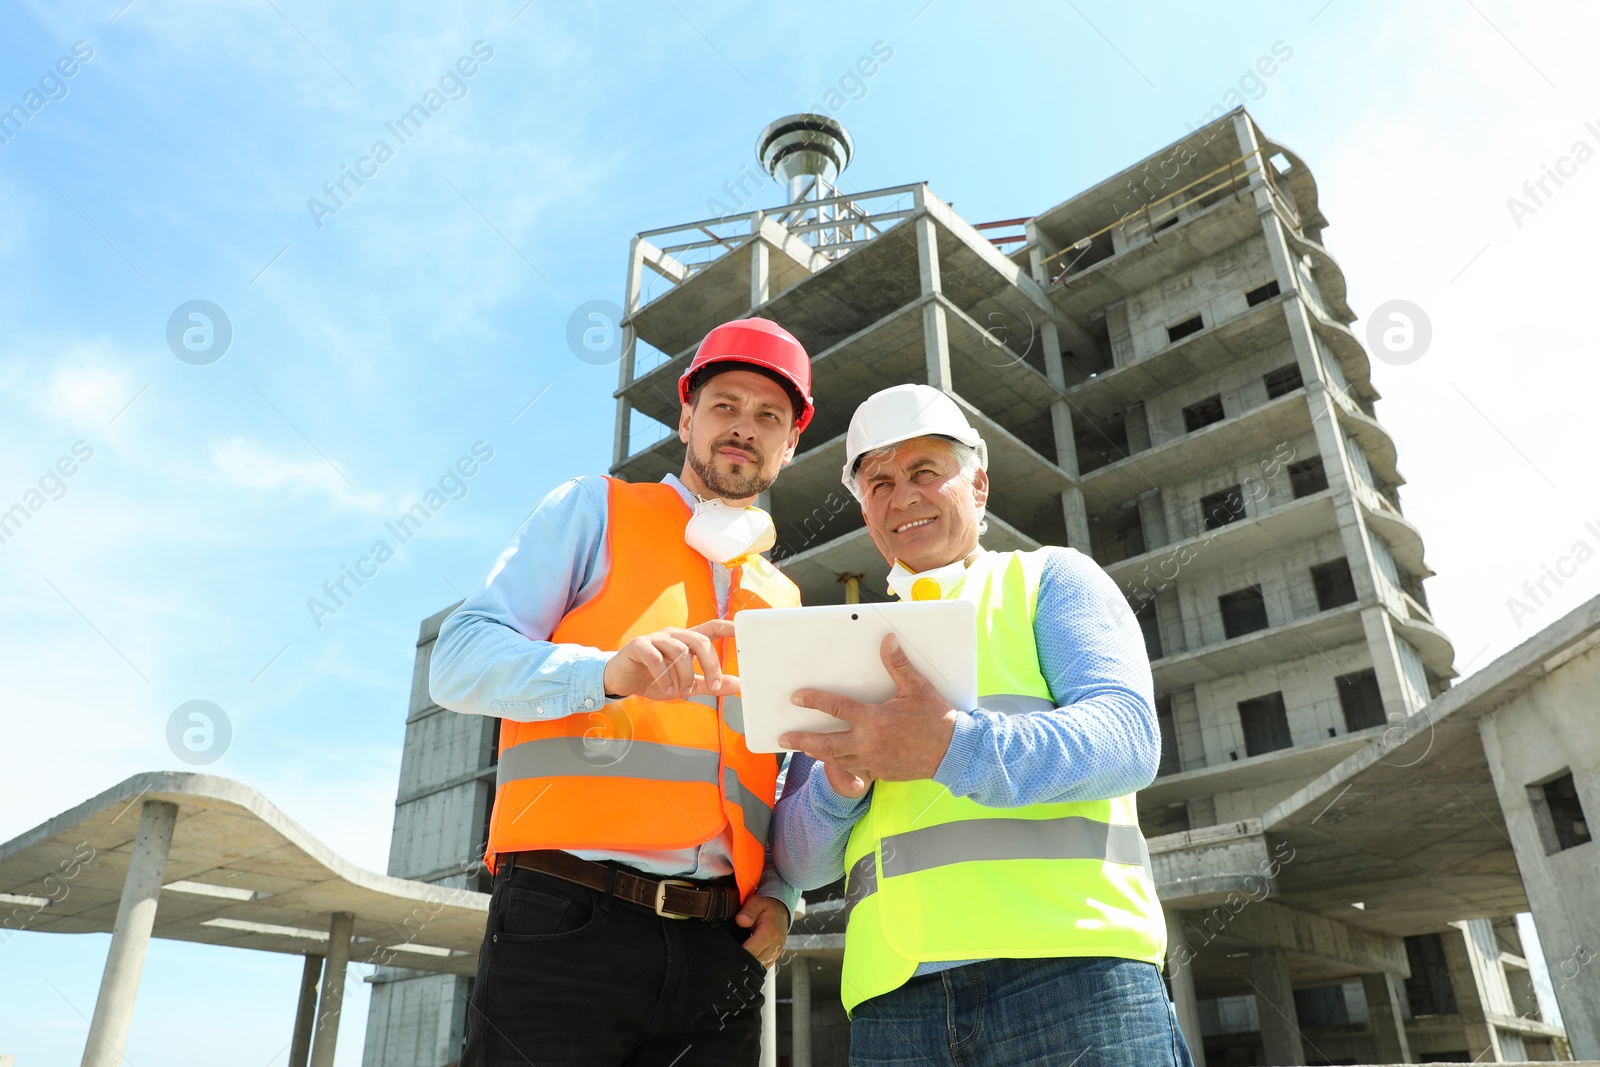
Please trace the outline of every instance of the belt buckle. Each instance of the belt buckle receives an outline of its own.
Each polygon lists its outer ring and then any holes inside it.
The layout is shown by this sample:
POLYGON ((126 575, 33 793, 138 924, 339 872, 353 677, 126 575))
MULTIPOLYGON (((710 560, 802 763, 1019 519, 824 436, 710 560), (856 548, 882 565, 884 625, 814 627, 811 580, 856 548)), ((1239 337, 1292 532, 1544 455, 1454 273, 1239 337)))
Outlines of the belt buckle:
POLYGON ((663 879, 658 881, 655 896, 654 910, 657 915, 664 918, 682 920, 695 918, 691 915, 668 912, 664 909, 665 893, 669 885, 678 886, 692 889, 697 888, 693 882, 679 879, 663 879))

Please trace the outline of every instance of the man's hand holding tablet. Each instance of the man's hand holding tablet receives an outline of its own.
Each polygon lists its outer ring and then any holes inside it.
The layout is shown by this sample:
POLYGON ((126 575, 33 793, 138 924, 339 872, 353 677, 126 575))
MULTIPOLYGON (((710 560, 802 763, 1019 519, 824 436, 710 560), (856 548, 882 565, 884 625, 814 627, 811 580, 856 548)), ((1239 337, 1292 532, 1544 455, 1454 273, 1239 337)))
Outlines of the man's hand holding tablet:
POLYGON ((831 786, 843 796, 861 796, 876 779, 904 781, 932 778, 949 747, 958 717, 957 710, 977 707, 976 604, 955 600, 834 605, 740 613, 736 620, 744 733, 752 751, 801 750, 823 763, 831 786))
POLYGON ((907 657, 894 633, 884 636, 879 654, 897 688, 895 694, 882 704, 865 703, 840 694, 812 689, 796 690, 791 699, 795 705, 825 712, 849 724, 848 731, 827 733, 789 732, 779 737, 783 747, 800 750, 822 763, 834 790, 846 797, 861 797, 875 780, 902 781, 931 779, 948 751, 958 713, 907 657))

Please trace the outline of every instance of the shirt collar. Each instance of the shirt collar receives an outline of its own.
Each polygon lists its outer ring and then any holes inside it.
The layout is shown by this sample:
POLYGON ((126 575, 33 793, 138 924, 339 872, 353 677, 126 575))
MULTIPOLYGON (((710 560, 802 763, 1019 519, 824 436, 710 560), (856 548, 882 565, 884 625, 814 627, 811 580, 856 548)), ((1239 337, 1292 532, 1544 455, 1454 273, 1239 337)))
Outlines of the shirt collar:
POLYGON ((686 487, 676 475, 669 473, 661 478, 661 484, 669 485, 677 491, 693 513, 696 505, 701 500, 693 492, 686 487))
POLYGON ((676 475, 668 473, 660 480, 664 484, 669 485, 677 491, 691 511, 693 512, 698 499, 681 481, 676 475))

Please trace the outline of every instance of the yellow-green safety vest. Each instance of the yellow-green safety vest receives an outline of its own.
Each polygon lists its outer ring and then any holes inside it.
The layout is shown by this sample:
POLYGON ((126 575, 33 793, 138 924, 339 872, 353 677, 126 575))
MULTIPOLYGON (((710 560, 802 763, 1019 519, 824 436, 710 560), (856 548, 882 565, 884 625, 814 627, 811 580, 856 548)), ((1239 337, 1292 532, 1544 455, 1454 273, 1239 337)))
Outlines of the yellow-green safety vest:
MULTIPOLYGON (((853 829, 845 853, 847 921, 841 995, 847 1011, 908 981, 920 962, 1001 958, 1116 957, 1162 964, 1167 936, 1145 842, 1138 826, 1134 793, 1114 799, 995 808, 955 796, 933 780, 876 783, 868 809, 853 829)), ((963 582, 945 596, 977 603, 977 658, 981 707, 1016 714, 1056 707, 1039 665, 1033 625, 1039 585, 1050 548, 1029 552, 985 552, 972 563, 963 582)))

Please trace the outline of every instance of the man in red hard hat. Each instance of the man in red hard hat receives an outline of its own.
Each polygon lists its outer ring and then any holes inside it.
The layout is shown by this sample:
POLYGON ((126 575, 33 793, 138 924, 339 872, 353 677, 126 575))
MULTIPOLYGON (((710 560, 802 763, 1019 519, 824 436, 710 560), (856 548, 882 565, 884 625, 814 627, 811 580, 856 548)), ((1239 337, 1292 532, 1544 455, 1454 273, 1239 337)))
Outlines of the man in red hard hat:
POLYGON ((752 504, 791 459, 812 411, 809 357, 794 336, 766 319, 722 323, 705 337, 680 380, 679 436, 687 448, 681 473, 650 485, 587 477, 567 481, 539 504, 495 563, 486 582, 443 622, 431 659, 430 693, 443 708, 501 718, 499 763, 485 860, 494 873, 488 923, 469 1009, 463 1065, 721 1065, 758 1062, 762 979, 783 948, 797 894, 775 874, 765 847, 779 780, 777 758, 745 746, 731 622, 738 611, 799 604, 798 589, 759 554, 776 540, 771 518, 752 504))

